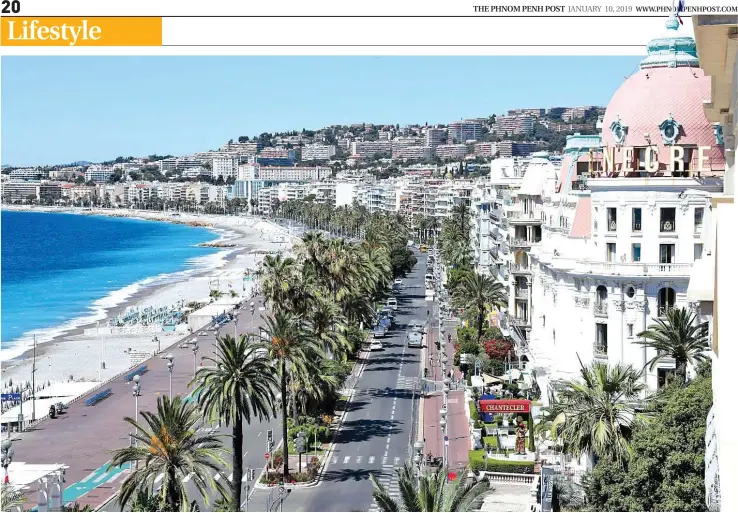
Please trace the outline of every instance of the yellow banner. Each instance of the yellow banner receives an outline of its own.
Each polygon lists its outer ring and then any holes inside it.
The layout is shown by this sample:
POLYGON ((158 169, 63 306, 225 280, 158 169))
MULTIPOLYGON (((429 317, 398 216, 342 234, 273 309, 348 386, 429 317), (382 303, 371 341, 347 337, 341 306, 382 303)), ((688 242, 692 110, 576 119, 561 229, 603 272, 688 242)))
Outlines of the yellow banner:
POLYGON ((162 18, 156 17, 2 17, 0 23, 0 45, 9 46, 162 46, 162 18))

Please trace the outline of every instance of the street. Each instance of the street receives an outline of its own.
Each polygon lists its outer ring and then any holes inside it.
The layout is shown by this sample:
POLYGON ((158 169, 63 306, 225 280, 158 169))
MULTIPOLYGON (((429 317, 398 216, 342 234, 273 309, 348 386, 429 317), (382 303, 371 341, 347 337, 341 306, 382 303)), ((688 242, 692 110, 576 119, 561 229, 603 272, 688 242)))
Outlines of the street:
MULTIPOLYGON (((317 487, 293 489, 283 504, 284 511, 359 511, 376 510, 372 497, 372 486, 368 476, 373 473, 379 482, 385 485, 394 496, 400 496, 394 469, 401 466, 411 457, 411 444, 417 430, 417 414, 420 398, 419 378, 422 371, 420 364, 421 348, 407 348, 405 339, 410 321, 426 322, 429 305, 424 298, 424 277, 426 266, 426 254, 415 252, 419 262, 404 281, 404 285, 398 296, 398 309, 396 313, 395 326, 382 341, 384 350, 372 352, 357 385, 353 399, 337 437, 333 452, 327 464, 321 483, 317 487)), ((252 494, 249 505, 249 511, 265 511, 269 491, 260 489, 252 494)))

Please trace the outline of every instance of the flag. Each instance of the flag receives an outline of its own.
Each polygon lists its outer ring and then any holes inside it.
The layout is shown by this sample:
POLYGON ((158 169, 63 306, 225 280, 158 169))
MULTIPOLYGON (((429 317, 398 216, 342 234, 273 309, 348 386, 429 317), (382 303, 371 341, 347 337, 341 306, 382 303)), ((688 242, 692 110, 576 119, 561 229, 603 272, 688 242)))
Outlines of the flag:
POLYGON ((684 0, 679 0, 678 3, 677 8, 676 15, 681 25, 683 25, 683 21, 679 14, 681 12, 684 10, 684 0))

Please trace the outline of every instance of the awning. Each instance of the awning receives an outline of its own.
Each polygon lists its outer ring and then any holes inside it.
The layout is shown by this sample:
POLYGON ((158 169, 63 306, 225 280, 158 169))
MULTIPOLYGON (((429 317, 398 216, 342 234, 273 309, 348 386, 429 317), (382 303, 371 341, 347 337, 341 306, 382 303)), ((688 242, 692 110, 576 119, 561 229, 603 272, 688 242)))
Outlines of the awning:
POLYGON ((482 376, 485 386, 487 386, 493 384, 498 384, 503 383, 503 379, 496 377, 483 373, 482 376))
POLYGON ((710 255, 703 255, 703 257, 695 261, 693 265, 687 292, 687 301, 714 301, 714 258, 711 253, 710 255))

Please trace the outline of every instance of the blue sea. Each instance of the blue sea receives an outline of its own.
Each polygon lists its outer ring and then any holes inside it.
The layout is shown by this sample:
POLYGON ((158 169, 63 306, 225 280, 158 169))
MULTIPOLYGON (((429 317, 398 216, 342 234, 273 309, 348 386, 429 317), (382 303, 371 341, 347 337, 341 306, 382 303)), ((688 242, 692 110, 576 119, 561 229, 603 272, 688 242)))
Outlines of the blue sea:
POLYGON ((1 211, 1 341, 4 361, 23 352, 34 334, 42 341, 78 326, 103 319, 107 309, 115 306, 143 287, 175 280, 206 267, 218 249, 196 245, 217 239, 218 235, 205 228, 142 220, 59 213, 1 211))

